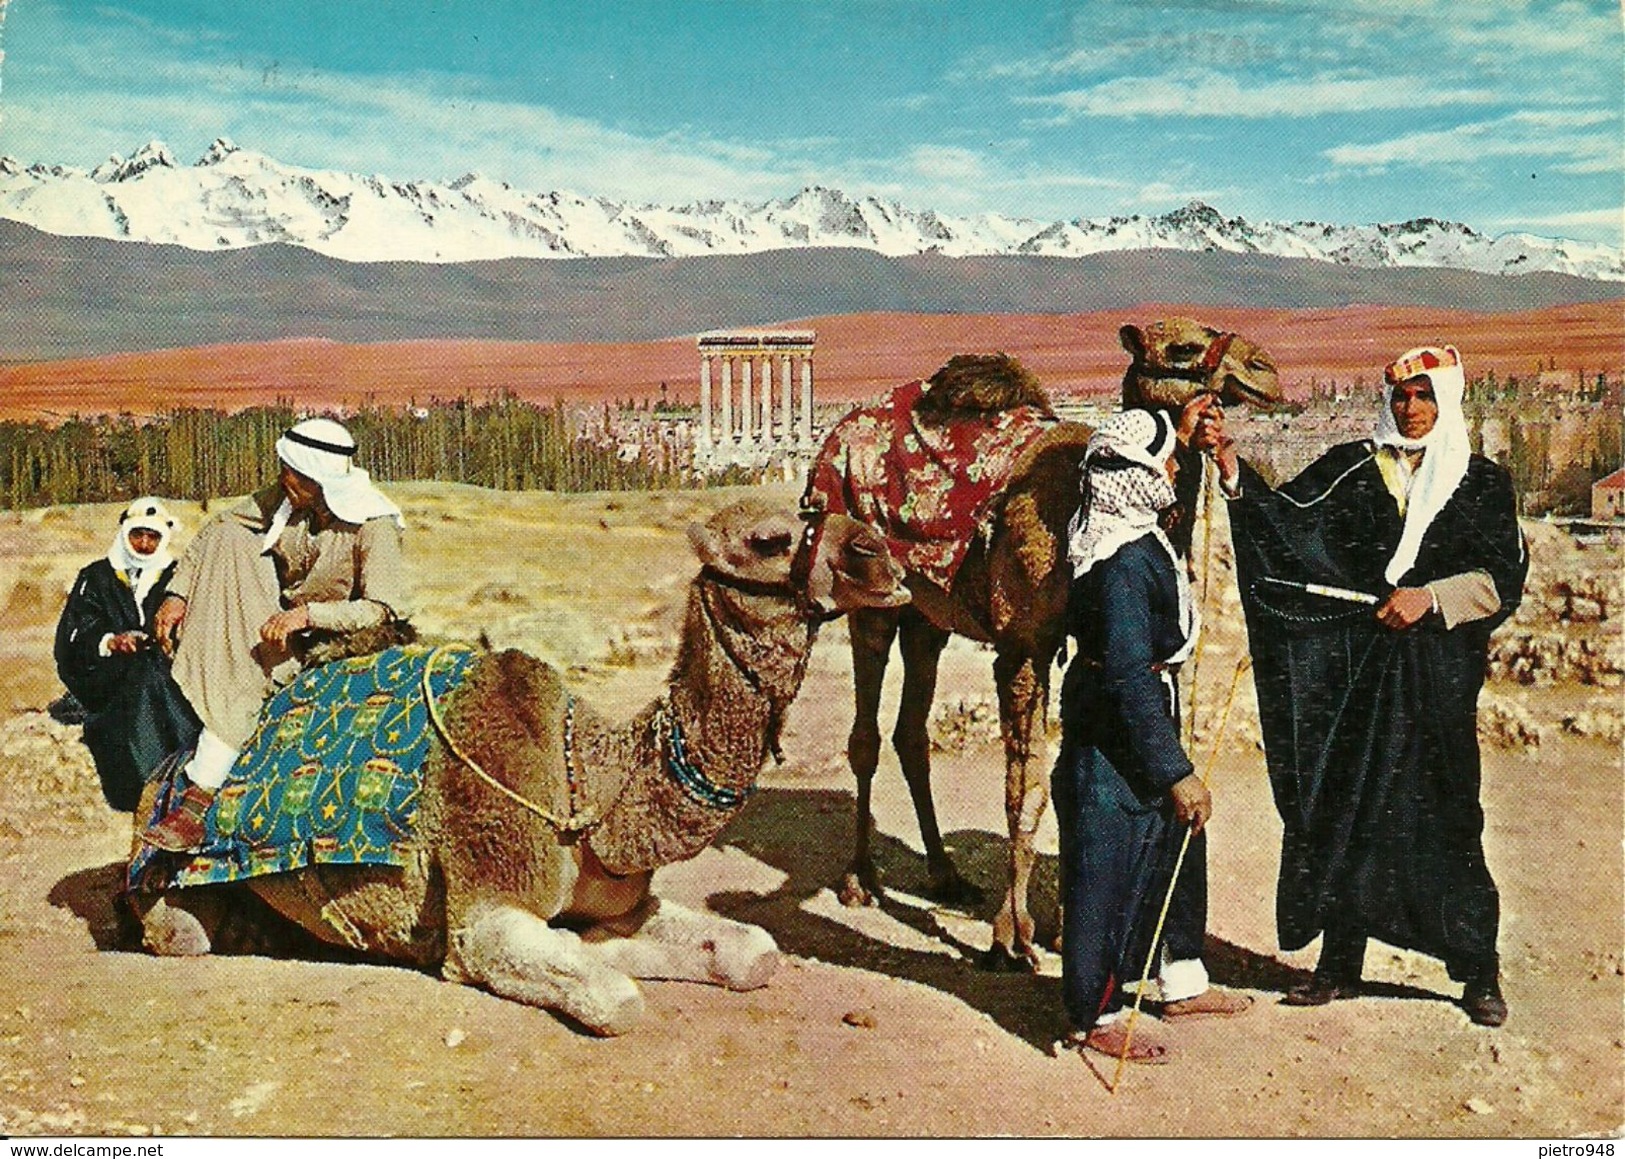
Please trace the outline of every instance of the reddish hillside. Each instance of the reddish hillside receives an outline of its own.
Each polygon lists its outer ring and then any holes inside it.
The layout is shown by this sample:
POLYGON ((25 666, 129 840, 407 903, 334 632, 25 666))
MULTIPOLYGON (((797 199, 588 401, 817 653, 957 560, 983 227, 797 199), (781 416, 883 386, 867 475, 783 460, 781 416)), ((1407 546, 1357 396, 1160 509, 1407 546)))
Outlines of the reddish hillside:
MULTIPOLYGON (((1563 369, 1619 372, 1625 347, 1625 304, 1615 301, 1508 314, 1483 314, 1415 308, 1367 307, 1332 310, 1249 310, 1152 306, 1077 315, 946 315, 868 314, 797 320, 786 324, 817 329, 816 382, 820 401, 856 400, 931 371, 955 352, 1005 350, 1023 359, 1056 394, 1113 391, 1127 362, 1116 337, 1121 324, 1181 311, 1247 334, 1276 355, 1289 395, 1305 393, 1312 378, 1375 381, 1385 360, 1411 345, 1449 341, 1461 347, 1471 375, 1493 368, 1500 375, 1526 375, 1551 358, 1563 369)), ((308 340, 203 347, 23 365, 0 369, 0 417, 21 419, 126 411, 143 414, 174 407, 213 406, 232 410, 284 397, 303 407, 397 404, 507 390, 543 402, 658 397, 663 382, 674 401, 698 397, 698 361, 692 337, 622 344, 538 344, 467 341, 426 341, 357 345, 308 340)))

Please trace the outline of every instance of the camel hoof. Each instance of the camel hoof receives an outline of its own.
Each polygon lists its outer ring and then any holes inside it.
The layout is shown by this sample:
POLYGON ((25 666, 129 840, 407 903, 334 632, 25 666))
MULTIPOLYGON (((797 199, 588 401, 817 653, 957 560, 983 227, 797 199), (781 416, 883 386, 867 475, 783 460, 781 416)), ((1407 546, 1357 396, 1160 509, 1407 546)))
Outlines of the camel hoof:
POLYGON ((877 898, 881 891, 877 881, 866 883, 859 874, 850 872, 844 875, 838 891, 838 898, 841 904, 849 909, 877 905, 877 898))
POLYGON ((147 951, 158 956, 183 957, 208 955, 212 949, 209 934, 197 916, 160 898, 141 918, 142 944, 147 951))
POLYGON ((1016 953, 1002 944, 995 942, 980 957, 978 964, 983 970, 994 973, 1003 973, 1025 974, 1036 973, 1036 965, 1029 957, 1016 953))

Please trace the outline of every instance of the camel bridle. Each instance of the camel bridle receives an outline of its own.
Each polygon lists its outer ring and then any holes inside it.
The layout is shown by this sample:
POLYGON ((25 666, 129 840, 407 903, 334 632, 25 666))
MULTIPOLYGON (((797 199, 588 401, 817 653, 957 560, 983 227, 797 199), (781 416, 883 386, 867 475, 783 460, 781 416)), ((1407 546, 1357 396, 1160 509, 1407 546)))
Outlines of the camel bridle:
POLYGON ((1232 332, 1220 332, 1207 347, 1201 359, 1189 367, 1177 366, 1154 366, 1146 363, 1145 369, 1155 378, 1170 379, 1200 383, 1212 391, 1212 382, 1237 335, 1232 332))

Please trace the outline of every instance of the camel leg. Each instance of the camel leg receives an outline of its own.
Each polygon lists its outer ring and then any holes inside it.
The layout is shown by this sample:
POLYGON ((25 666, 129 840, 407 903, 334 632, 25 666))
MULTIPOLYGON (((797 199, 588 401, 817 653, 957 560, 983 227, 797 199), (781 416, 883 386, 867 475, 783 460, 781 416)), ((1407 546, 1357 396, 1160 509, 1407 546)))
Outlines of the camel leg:
POLYGON ((926 853, 929 897, 952 905, 980 901, 981 892, 960 876, 945 848, 932 798, 928 723, 936 688, 941 655, 950 634, 910 609, 901 614, 899 639, 904 671, 899 713, 892 739, 911 797, 926 853))
POLYGON ((634 978, 688 981, 717 985, 740 992, 765 986, 777 968, 778 950, 773 938, 764 929, 711 914, 694 911, 667 900, 656 901, 648 918, 634 932, 622 937, 609 932, 600 941, 591 930, 584 936, 589 945, 600 952, 604 961, 634 978))
POLYGON ((573 931, 554 928, 534 914, 507 904, 476 904, 460 929, 454 931, 443 973, 448 979, 485 987, 499 996, 560 1012, 598 1035, 618 1035, 631 1028, 644 1014, 644 999, 632 978, 607 962, 597 947, 588 945, 573 931))
POLYGON ((838 890, 841 904, 848 906, 872 905, 881 888, 870 850, 872 831, 872 784, 878 764, 881 741, 879 725, 880 700, 892 642, 898 632, 899 616, 895 611, 876 609, 856 609, 848 615, 853 667, 855 712, 847 747, 848 760, 856 782, 854 853, 838 890))
POLYGON ((134 901, 142 932, 142 945, 148 952, 160 956, 200 956, 210 954, 223 915, 218 891, 195 889, 191 890, 174 890, 156 897, 138 896, 134 901))
POLYGON ((1007 759, 1005 805, 1009 836, 1009 889, 993 924, 993 941, 984 963, 990 968, 1037 968, 1038 956, 1034 944, 1034 924, 1028 908, 1028 889, 1036 859, 1035 834, 1049 799, 1047 781, 1035 754, 1035 732, 1048 695, 1047 669, 1025 654, 1011 655, 1001 653, 995 659, 995 677, 1000 699, 1001 724, 1007 759))

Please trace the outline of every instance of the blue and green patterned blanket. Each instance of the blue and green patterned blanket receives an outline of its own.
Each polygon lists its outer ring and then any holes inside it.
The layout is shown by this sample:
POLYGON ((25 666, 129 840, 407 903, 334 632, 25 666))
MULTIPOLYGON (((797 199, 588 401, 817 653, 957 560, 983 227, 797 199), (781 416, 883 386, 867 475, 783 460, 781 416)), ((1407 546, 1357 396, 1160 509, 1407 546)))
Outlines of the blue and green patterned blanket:
MULTIPOLYGON (((223 883, 320 864, 404 865, 433 729, 424 688, 442 711, 444 698, 460 686, 475 652, 470 647, 412 645, 309 669, 268 701, 256 730, 208 811, 205 842, 199 853, 178 858, 145 847, 131 862, 128 882, 149 888, 223 883), (142 880, 149 870, 162 880, 142 880)), ((160 790, 152 818, 161 817, 183 786, 172 777, 160 790)))

